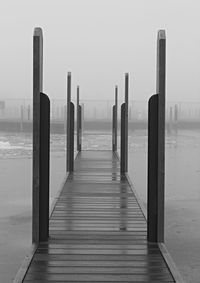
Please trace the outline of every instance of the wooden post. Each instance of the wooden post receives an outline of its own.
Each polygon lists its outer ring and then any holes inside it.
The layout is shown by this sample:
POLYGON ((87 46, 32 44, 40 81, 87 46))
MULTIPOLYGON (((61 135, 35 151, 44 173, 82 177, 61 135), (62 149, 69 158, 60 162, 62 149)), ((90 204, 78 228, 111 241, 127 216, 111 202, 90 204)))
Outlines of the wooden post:
POLYGON ((158 32, 157 61, 157 95, 152 96, 149 102, 149 130, 148 137, 149 135, 148 156, 148 240, 151 242, 164 242, 164 190, 165 168, 165 62, 166 44, 165 31, 161 30, 158 32))
POLYGON ((79 151, 83 150, 82 149, 82 108, 79 104, 79 151))
POLYGON ((128 170, 128 92, 129 78, 127 72, 125 75, 125 104, 124 102, 121 106, 121 156, 120 160, 121 168, 121 173, 123 174, 127 172, 128 170))
POLYGON ((49 234, 49 159, 50 137, 50 102, 48 96, 42 93, 40 95, 40 181, 39 204, 39 241, 47 241, 49 234))
POLYGON ((118 117, 117 119, 118 113, 117 115, 118 101, 118 88, 119 87, 115 86, 115 104, 112 109, 112 121, 113 119, 112 128, 112 149, 113 151, 117 151, 117 132, 118 128, 117 121, 118 117))
POLYGON ((125 75, 125 172, 128 172, 128 95, 129 81, 129 77, 127 72, 125 75))
POLYGON ((84 123, 85 115, 84 117, 85 113, 84 109, 85 111, 84 104, 83 102, 81 105, 81 135, 83 135, 84 131, 84 123))
POLYGON ((69 170, 70 154, 70 117, 71 117, 70 113, 71 105, 70 107, 71 99, 71 73, 69 72, 67 76, 67 131, 66 129, 67 137, 67 141, 66 158, 66 168, 68 172, 69 170))
POLYGON ((43 84, 43 37, 41 28, 35 28, 33 38, 33 165, 33 169, 32 200, 32 243, 39 243, 39 207, 40 185, 40 92, 42 92, 43 84))
POLYGON ((69 136, 70 138, 69 142, 70 140, 69 149, 70 147, 69 156, 69 172, 73 172, 74 170, 74 105, 71 101, 70 103, 70 132, 69 136))
POLYGON ((81 117, 80 116, 81 114, 79 102, 79 86, 77 86, 77 151, 81 151, 81 147, 80 140, 81 142, 80 136, 81 132, 79 131, 81 130, 80 126, 81 120, 80 122, 81 118, 80 120, 81 117))
POLYGON ((126 167, 125 162, 126 164, 125 155, 125 142, 126 144, 125 137, 125 119, 126 121, 125 116, 125 104, 124 102, 121 106, 121 139, 120 156, 120 170, 121 174, 124 174, 126 171, 126 167))
POLYGON ((115 117, 116 107, 117 106, 113 105, 112 110, 112 151, 115 152, 116 150, 116 143, 115 134, 116 122, 115 117))
POLYGON ((117 151, 117 141, 118 125, 118 86, 115 86, 115 134, 114 132, 115 138, 115 151, 117 151))
POLYGON ((147 222, 148 226, 147 235, 149 242, 158 242, 158 212, 159 214, 158 207, 158 151, 158 95, 154 95, 149 99, 148 108, 148 199, 147 203, 148 211, 148 217, 147 222))

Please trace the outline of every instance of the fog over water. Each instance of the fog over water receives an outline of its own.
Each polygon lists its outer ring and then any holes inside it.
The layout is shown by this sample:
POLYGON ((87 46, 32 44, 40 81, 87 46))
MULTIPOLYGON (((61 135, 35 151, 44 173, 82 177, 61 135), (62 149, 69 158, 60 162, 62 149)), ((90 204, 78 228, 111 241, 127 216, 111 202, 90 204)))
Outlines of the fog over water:
POLYGON ((0 75, 2 79, 0 87, 0 96, 8 98, 32 98, 32 37, 34 27, 39 26, 43 28, 44 38, 44 91, 53 99, 66 97, 66 75, 68 71, 72 72, 73 89, 79 83, 82 99, 113 99, 114 85, 119 84, 119 94, 122 98, 124 86, 123 76, 125 72, 130 72, 130 98, 137 100, 145 100, 155 92, 156 57, 156 38, 158 29, 165 29, 167 37, 167 100, 183 101, 199 101, 200 51, 200 34, 198 30, 200 23, 199 12, 200 4, 198 0, 153 0, 149 1, 145 0, 83 0, 61 0, 57 1, 21 0, 2 0, 0 12, 0 33, 2 38, 0 53, 0 75))

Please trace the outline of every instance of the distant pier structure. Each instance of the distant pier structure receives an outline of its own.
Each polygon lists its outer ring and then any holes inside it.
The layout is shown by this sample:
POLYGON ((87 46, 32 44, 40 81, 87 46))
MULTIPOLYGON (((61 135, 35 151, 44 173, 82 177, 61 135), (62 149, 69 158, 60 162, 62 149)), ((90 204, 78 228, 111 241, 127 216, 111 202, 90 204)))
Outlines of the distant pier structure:
POLYGON ((128 152, 129 108, 130 101, 129 82, 131 78, 127 72, 124 78, 124 99, 122 103, 118 100, 118 86, 115 86, 115 91, 113 97, 113 104, 110 108, 112 131, 112 142, 108 150, 84 150, 82 143, 82 127, 84 108, 87 106, 80 103, 81 87, 76 87, 77 104, 72 102, 72 94, 73 90, 71 82, 72 76, 71 72, 67 72, 67 95, 63 113, 66 120, 63 129, 66 135, 66 174, 61 191, 57 195, 51 209, 49 209, 49 183, 50 113, 51 103, 43 88, 43 36, 41 28, 36 28, 33 37, 33 141, 32 230, 32 250, 23 263, 15 278, 13 283, 30 282, 40 283, 51 282, 164 282, 175 282, 179 283, 183 281, 165 245, 164 228, 164 215, 165 193, 164 183, 165 177, 165 82, 166 38, 164 29, 158 32, 157 43, 157 72, 155 93, 150 98, 148 102, 148 167, 147 190, 148 196, 147 211, 144 207, 137 194, 128 175, 128 152), (77 139, 75 140, 75 127, 77 131, 77 139), (117 136, 121 137, 118 143, 117 136))

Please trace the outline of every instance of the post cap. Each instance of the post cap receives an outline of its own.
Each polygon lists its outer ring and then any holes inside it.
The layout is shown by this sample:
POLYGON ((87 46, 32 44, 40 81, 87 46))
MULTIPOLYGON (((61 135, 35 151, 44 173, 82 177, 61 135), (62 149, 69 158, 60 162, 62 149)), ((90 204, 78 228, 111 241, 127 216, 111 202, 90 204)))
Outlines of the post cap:
POLYGON ((37 36, 42 37, 43 35, 43 33, 42 28, 38 27, 37 27, 35 28, 34 29, 34 36, 37 36))
POLYGON ((165 39, 166 39, 166 35, 165 30, 159 30, 158 33, 158 40, 165 39))

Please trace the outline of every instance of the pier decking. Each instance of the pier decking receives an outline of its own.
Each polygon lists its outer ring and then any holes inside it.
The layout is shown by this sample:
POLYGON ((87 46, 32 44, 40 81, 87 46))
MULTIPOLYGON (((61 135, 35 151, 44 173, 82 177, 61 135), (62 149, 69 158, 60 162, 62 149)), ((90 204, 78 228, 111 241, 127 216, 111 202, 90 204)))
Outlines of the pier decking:
POLYGON ((157 244, 150 244, 147 240, 147 227, 146 220, 131 186, 125 176, 121 177, 119 165, 119 161, 116 154, 111 151, 81 151, 78 155, 75 161, 75 169, 73 173, 70 173, 58 198, 50 218, 50 236, 48 241, 39 243, 23 282, 95 282, 175 282, 167 265, 157 244))

